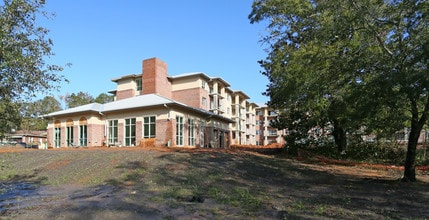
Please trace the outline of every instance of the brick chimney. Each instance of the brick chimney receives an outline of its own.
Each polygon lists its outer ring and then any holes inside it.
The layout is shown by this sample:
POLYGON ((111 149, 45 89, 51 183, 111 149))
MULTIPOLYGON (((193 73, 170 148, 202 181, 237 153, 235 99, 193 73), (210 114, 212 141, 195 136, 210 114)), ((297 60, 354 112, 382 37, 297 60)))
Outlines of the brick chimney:
POLYGON ((142 65, 142 94, 157 94, 171 99, 172 95, 172 87, 170 82, 167 77, 168 77, 167 68, 167 64, 161 60, 157 58, 151 58, 149 59, 143 60, 142 65))

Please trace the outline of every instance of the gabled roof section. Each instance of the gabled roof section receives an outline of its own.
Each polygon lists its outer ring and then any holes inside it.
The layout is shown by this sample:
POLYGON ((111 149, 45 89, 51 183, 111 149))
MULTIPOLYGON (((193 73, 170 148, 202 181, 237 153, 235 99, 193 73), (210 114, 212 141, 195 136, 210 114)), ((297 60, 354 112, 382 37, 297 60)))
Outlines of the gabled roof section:
POLYGON ((48 114, 43 116, 44 117, 53 117, 62 115, 66 115, 71 114, 85 112, 101 112, 103 108, 103 105, 98 103, 92 103, 88 104, 72 108, 51 113, 48 114))
POLYGON ((238 90, 233 90, 233 95, 238 95, 244 97, 245 99, 249 99, 250 97, 242 91, 238 90))
POLYGON ((200 77, 207 79, 205 80, 209 80, 212 78, 210 77, 204 73, 202 72, 192 72, 190 73, 185 73, 173 76, 168 76, 168 78, 173 80, 175 79, 189 77, 198 76, 202 76, 200 77))
POLYGON ((224 87, 228 87, 231 85, 222 78, 220 77, 211 77, 210 80, 213 81, 217 81, 221 82, 224 86, 224 87))
POLYGON ((51 113, 43 116, 47 118, 58 116, 88 112, 107 113, 117 111, 121 111, 131 109, 143 108, 155 106, 165 106, 172 107, 174 106, 189 110, 198 114, 203 115, 208 118, 210 117, 219 119, 228 122, 233 122, 232 120, 222 116, 213 113, 202 109, 192 107, 187 105, 164 97, 156 94, 148 94, 146 95, 142 95, 103 104, 93 103, 69 109, 51 113))
POLYGON ((148 94, 146 95, 142 95, 124 99, 104 104, 104 107, 103 112, 109 112, 113 111, 130 109, 141 108, 160 105, 176 103, 175 101, 166 98, 159 95, 153 94, 148 94))
POLYGON ((129 74, 131 75, 127 75, 119 77, 117 77, 110 80, 113 82, 117 82, 124 79, 133 78, 133 79, 136 78, 142 77, 142 74, 129 74))

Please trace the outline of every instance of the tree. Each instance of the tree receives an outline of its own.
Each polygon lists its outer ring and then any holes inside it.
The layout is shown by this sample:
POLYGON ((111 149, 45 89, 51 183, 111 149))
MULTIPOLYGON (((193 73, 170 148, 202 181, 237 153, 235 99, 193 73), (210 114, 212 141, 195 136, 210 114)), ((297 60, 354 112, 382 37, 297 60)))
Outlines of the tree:
MULTIPOLYGON (((0 118, 10 124, 20 125, 18 119, 10 114, 12 110, 19 111, 16 102, 25 98, 30 97, 39 92, 44 92, 55 88, 57 83, 65 80, 63 76, 55 74, 63 69, 60 66, 47 64, 44 59, 53 55, 51 50, 52 40, 47 38, 48 30, 36 24, 36 18, 41 15, 49 17, 45 12, 41 10, 44 4, 44 0, 4 0, 4 4, 0 4, 0 22, 1 26, 0 31, 0 105, 12 107, 6 111, 0 111, 0 118)), ((9 128, 1 126, 0 130, 4 132, 9 128)))
POLYGON ((45 130, 47 127, 47 120, 40 117, 46 114, 57 111, 62 110, 60 102, 52 96, 47 96, 42 99, 33 102, 23 103, 21 107, 21 117, 22 115, 21 129, 28 130, 45 130))
POLYGON ((21 117, 19 113, 19 106, 17 103, 13 102, 9 99, 2 99, 0 102, 0 139, 4 137, 6 133, 7 134, 10 133, 13 129, 17 129, 18 128, 21 121, 21 117))
POLYGON ((394 131, 408 123, 411 127, 408 143, 403 181, 415 181, 415 161, 417 141, 421 130, 427 119, 429 112, 429 80, 428 73, 429 51, 429 8, 426 1, 416 0, 400 1, 358 0, 351 1, 277 0, 255 0, 249 18, 252 23, 268 20, 269 34, 261 40, 269 44, 268 57, 260 62, 270 81, 266 93, 271 98, 269 105, 275 108, 285 109, 298 103, 302 104, 311 116, 316 118, 315 123, 324 123, 333 126, 333 136, 340 150, 345 144, 346 133, 363 128, 370 128, 374 131, 381 128, 375 124, 389 119, 391 123, 382 123, 389 129, 380 129, 394 131))
POLYGON ((102 104, 103 104, 114 101, 114 97, 113 95, 109 95, 105 93, 103 93, 99 94, 95 99, 95 102, 102 104))
POLYGON ((78 92, 77 94, 73 93, 71 95, 67 94, 64 99, 66 104, 68 108, 71 108, 76 107, 94 102, 94 99, 89 93, 85 92, 78 92))

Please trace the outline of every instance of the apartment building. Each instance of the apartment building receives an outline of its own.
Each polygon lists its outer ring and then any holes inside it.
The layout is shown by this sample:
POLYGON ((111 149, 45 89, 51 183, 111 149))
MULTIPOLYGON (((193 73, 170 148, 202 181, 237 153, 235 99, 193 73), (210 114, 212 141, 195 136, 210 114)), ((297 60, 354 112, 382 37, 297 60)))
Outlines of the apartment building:
POLYGON ((268 105, 260 104, 256 109, 256 145, 266 145, 274 143, 278 143, 283 144, 285 143, 283 136, 286 135, 286 130, 279 130, 270 126, 270 121, 275 119, 279 113, 277 111, 267 106, 268 105))
POLYGON ((258 105, 249 101, 250 97, 243 92, 231 89, 230 84, 220 77, 213 77, 201 72, 188 73, 172 76, 168 75, 167 64, 158 58, 142 60, 142 74, 131 74, 112 79, 116 85, 116 89, 109 92, 115 96, 115 102, 103 104, 94 103, 87 105, 48 114, 44 117, 49 118, 48 131, 48 142, 52 147, 113 145, 126 146, 144 145, 150 143, 159 146, 176 146, 209 147, 223 148, 233 144, 257 144, 257 113, 258 105))

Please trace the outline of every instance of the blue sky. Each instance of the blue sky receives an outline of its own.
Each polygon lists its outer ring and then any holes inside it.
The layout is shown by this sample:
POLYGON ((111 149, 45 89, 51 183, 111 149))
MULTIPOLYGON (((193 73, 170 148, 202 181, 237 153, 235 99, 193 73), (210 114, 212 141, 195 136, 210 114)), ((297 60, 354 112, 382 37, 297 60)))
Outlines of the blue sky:
POLYGON ((61 89, 52 93, 56 96, 68 93, 87 92, 95 97, 99 94, 116 88, 111 79, 119 76, 136 73, 141 73, 141 63, 143 59, 157 57, 167 63, 169 75, 175 75, 191 72, 203 72, 210 76, 221 77, 231 84, 231 89, 243 91, 250 96, 250 102, 263 103, 268 101, 268 97, 262 95, 268 83, 268 79, 260 73, 262 69, 256 61, 266 58, 265 47, 259 41, 265 33, 263 24, 249 24, 248 15, 251 10, 252 0, 143 0, 48 0, 44 10, 57 14, 54 18, 43 22, 42 26, 47 27, 50 31, 49 36, 54 42, 53 51, 56 55, 49 59, 48 63, 62 65, 70 62, 72 67, 66 67, 62 74, 71 82, 61 84, 61 89))

